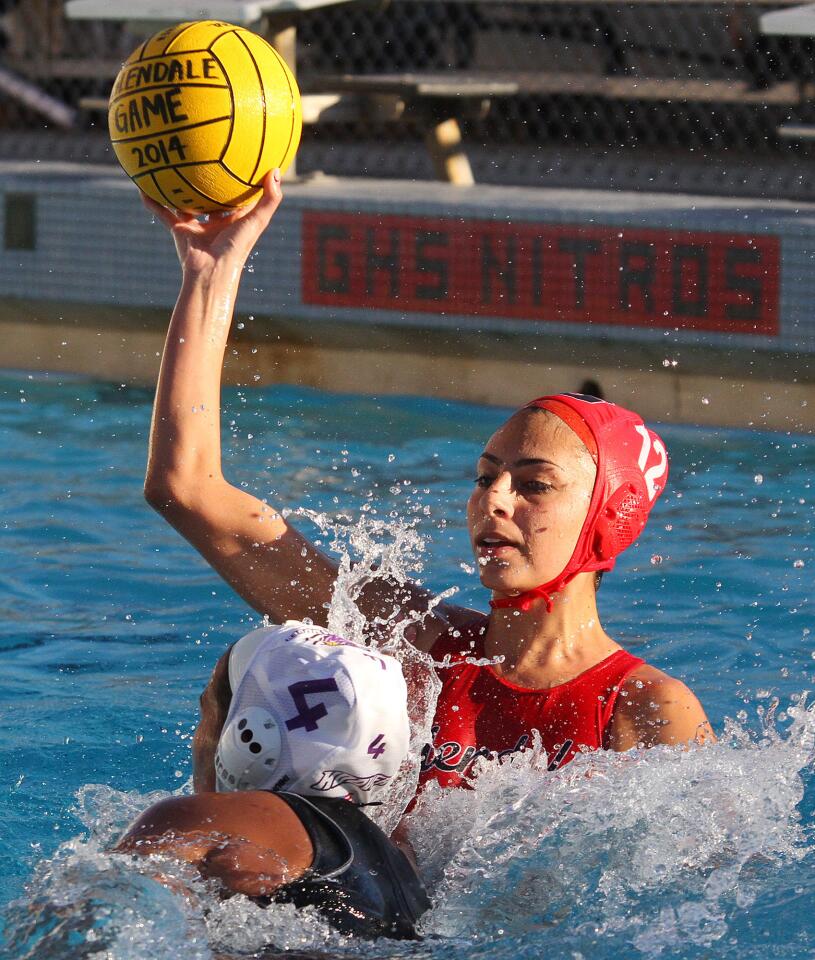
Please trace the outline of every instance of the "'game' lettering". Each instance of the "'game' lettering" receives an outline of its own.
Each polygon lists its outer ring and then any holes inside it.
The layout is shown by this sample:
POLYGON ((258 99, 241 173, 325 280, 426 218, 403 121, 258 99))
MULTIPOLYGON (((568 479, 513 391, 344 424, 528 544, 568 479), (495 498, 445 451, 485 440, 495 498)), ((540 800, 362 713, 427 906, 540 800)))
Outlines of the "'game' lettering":
POLYGON ((181 110, 181 89, 177 86, 150 95, 142 94, 125 101, 117 106, 114 115, 116 131, 123 134, 138 132, 151 127, 154 120, 160 121, 163 126, 180 123, 189 119, 188 115, 181 110))

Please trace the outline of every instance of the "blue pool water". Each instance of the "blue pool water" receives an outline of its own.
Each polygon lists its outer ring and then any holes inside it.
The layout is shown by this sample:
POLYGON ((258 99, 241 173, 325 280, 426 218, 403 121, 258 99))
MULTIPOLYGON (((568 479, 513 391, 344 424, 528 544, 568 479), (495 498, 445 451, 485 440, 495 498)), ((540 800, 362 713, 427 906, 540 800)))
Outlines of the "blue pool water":
MULTIPOLYGON (((216 658, 257 619, 144 502, 141 494, 151 397, 148 392, 56 376, 6 375, 0 379, 3 508, 0 523, 0 917, 4 937, 0 957, 201 958, 253 954, 269 942, 283 949, 347 956, 447 958, 618 957, 801 957, 815 955, 812 762, 815 757, 815 717, 802 696, 815 682, 815 643, 809 585, 815 562, 812 524, 815 441, 801 436, 664 427, 673 465, 670 485, 641 541, 603 582, 600 605, 609 632, 636 653, 685 680, 698 693, 723 741, 713 749, 588 758, 542 779, 527 757, 484 771, 476 791, 429 796, 410 830, 435 901, 420 944, 352 944, 329 932, 318 918, 283 907, 263 911, 240 899, 220 902, 201 890, 202 906, 191 907, 103 848, 152 797, 182 788, 190 774, 189 749, 199 693, 216 658)), ((288 389, 225 392, 227 475, 278 505, 313 510, 374 550, 413 530, 416 574, 435 590, 457 587, 462 603, 485 607, 467 546, 463 508, 480 448, 504 411, 413 398, 364 399, 288 389)), ((305 517, 301 523, 316 536, 327 537, 305 517)))

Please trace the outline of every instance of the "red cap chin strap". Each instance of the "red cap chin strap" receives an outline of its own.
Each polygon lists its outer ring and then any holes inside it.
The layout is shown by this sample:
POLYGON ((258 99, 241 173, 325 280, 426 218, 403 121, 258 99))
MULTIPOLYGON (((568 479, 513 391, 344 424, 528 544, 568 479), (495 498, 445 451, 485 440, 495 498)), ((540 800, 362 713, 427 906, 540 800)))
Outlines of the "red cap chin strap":
MULTIPOLYGON (((510 597, 489 600, 489 604, 492 609, 503 609, 512 608, 527 612, 535 601, 540 599, 544 601, 547 613, 551 613, 554 605, 553 594, 560 592, 579 572, 585 572, 585 568, 569 570, 567 565, 567 570, 558 577, 544 584, 510 597)), ((596 572, 613 569, 615 563, 615 559, 609 559, 602 566, 590 567, 596 572)))
POLYGON ((524 592, 515 596, 499 599, 490 599, 489 604, 492 609, 515 608, 527 613, 536 599, 542 599, 545 604, 547 614, 552 612, 554 601, 547 589, 548 584, 524 592))

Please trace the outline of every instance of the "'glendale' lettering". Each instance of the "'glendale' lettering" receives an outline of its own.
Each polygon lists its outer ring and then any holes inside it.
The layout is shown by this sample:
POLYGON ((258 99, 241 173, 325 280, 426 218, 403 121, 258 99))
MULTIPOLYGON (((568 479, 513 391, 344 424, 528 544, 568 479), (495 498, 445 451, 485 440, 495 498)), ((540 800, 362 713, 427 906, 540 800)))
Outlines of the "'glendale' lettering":
POLYGON ((217 61, 209 56, 191 58, 148 61, 131 66, 120 79, 113 92, 114 99, 120 93, 134 90, 140 87, 165 83, 175 84, 183 81, 206 80, 218 81, 223 79, 217 61))

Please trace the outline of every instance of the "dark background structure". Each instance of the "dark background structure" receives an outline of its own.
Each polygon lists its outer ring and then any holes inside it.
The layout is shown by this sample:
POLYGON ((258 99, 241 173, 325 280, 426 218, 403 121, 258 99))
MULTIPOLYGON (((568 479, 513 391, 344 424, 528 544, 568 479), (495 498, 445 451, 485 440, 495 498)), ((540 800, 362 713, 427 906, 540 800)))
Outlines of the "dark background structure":
MULTIPOLYGON (((298 78, 304 91, 326 89, 321 78, 342 74, 456 71, 494 76, 550 78, 546 93, 523 92, 462 109, 461 127, 476 179, 489 183, 646 190, 815 199, 815 182, 809 144, 778 134, 781 126, 815 121, 813 40, 761 35, 758 16, 784 4, 672 2, 644 3, 449 0, 361 0, 304 14, 298 28, 298 78)), ((1 0, 0 17, 0 159, 59 159, 108 163, 114 160, 107 144, 105 114, 99 107, 120 65, 141 38, 117 23, 66 20, 61 0, 1 0), (39 93, 69 107, 70 122, 57 123, 36 106, 39 93)), ((322 170, 335 175, 430 178, 434 172, 422 143, 424 119, 421 115, 383 118, 370 101, 355 100, 340 110, 325 110, 318 122, 306 125, 298 171, 322 170)))

